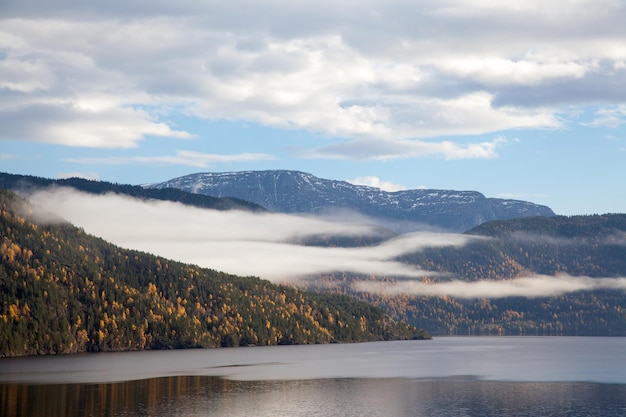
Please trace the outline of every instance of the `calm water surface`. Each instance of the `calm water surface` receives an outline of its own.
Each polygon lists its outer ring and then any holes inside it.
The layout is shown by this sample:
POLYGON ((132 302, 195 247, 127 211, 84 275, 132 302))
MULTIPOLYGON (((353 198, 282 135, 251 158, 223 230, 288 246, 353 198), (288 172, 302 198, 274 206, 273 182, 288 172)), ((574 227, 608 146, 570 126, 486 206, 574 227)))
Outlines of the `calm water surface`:
POLYGON ((0 416, 388 416, 626 416, 626 338, 441 337, 431 341, 386 342, 355 344, 112 353, 46 357, 0 359, 0 416))

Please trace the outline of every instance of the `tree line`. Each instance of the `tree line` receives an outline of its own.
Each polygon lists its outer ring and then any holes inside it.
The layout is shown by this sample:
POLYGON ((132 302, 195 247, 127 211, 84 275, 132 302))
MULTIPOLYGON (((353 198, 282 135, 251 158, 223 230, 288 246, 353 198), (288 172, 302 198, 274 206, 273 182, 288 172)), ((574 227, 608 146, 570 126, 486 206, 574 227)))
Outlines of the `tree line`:
MULTIPOLYGON (((562 274, 600 278, 626 276, 626 214, 606 214, 604 215, 540 217, 487 222, 466 233, 482 237, 461 247, 430 248, 401 256, 398 260, 437 273, 424 279, 434 282, 452 278, 467 281, 513 279, 536 274, 551 276, 562 274)), ((451 297, 427 297, 404 294, 391 296, 353 291, 353 282, 372 278, 350 274, 331 274, 327 278, 339 292, 352 295, 384 309, 395 319, 419 325, 434 335, 583 335, 626 336, 626 313, 625 294, 623 290, 580 291, 561 296, 460 299, 451 297)), ((382 277, 383 281, 396 281, 395 277, 382 277)))
POLYGON ((335 294, 314 294, 252 277, 241 277, 177 262, 137 251, 122 249, 90 235, 68 223, 41 225, 31 220, 29 204, 12 192, 0 191, 0 335, 0 355, 7 356, 38 354, 174 348, 346 342, 378 340, 429 338, 427 333, 413 326, 393 320, 379 308, 345 295, 335 294))

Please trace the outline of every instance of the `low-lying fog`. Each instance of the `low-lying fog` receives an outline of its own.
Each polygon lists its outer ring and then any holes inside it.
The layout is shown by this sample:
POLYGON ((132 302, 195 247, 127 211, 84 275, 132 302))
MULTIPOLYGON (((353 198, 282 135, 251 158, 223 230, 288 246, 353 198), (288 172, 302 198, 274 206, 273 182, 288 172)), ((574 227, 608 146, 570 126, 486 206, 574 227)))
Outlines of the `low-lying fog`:
POLYGON ((451 233, 419 232, 402 235, 372 246, 347 248, 306 246, 289 243, 310 237, 335 236, 377 236, 378 228, 343 217, 333 220, 327 215, 322 218, 271 213, 260 214, 243 211, 220 211, 197 208, 177 203, 151 200, 147 201, 115 194, 93 195, 66 188, 52 188, 34 193, 29 198, 38 209, 37 213, 41 222, 59 216, 90 233, 122 247, 147 252, 167 258, 239 275, 252 275, 278 282, 293 281, 303 278, 335 272, 346 272, 371 276, 399 276, 412 279, 395 282, 366 281, 354 284, 356 290, 394 294, 403 293, 438 296, 446 295, 463 298, 525 296, 530 297, 556 295, 582 290, 601 289, 626 289, 626 278, 598 278, 538 275, 512 280, 467 282, 454 279, 430 284, 422 282, 421 277, 440 274, 395 261, 399 255, 416 252, 427 247, 460 246, 478 237, 451 233))

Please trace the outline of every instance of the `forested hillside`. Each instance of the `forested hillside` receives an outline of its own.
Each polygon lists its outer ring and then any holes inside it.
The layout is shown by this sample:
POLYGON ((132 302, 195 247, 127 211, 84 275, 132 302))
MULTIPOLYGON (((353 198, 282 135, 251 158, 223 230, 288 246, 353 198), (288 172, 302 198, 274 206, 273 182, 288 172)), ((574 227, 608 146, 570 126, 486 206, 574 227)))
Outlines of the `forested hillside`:
MULTIPOLYGON (((488 222, 470 230, 468 234, 486 237, 460 247, 430 248, 399 258, 402 262, 418 265, 423 269, 442 273, 428 278, 431 283, 453 279, 471 282, 481 280, 506 280, 535 275, 604 278, 626 277, 626 214, 607 214, 606 215, 541 217, 488 222)), ((434 335, 450 334, 533 335, 613 335, 626 336, 626 293, 620 289, 571 292, 565 295, 538 297, 462 298, 407 295, 386 295, 354 291, 353 283, 371 278, 346 274, 339 276, 335 274, 327 277, 339 292, 351 294, 383 308, 395 318, 410 323, 418 323, 434 335)))
POLYGON ((595 277, 626 276, 626 214, 604 214, 606 215, 540 217, 502 221, 487 222, 470 230, 467 234, 488 237, 459 248, 432 249, 404 257, 402 261, 424 265, 424 268, 451 272, 458 276, 468 280, 491 278, 514 278, 530 272, 551 275, 561 272, 573 275, 583 275, 595 277))
POLYGON ((67 223, 44 225, 34 223, 29 217, 30 205, 12 192, 0 190, 0 356, 118 350, 344 342, 375 340, 429 338, 425 332, 392 320, 378 308, 347 296, 304 292, 251 277, 238 277, 120 248, 94 237, 67 223))
POLYGON ((151 199, 177 202, 193 206, 218 210, 230 210, 234 209, 256 211, 267 211, 263 208, 253 203, 235 198, 225 197, 221 198, 187 192, 182 190, 171 188, 154 189, 125 184, 118 184, 102 181, 89 180, 81 178, 51 179, 29 176, 0 173, 0 189, 5 189, 19 191, 27 191, 33 189, 55 186, 71 187, 88 193, 95 194, 115 193, 143 199, 151 199))

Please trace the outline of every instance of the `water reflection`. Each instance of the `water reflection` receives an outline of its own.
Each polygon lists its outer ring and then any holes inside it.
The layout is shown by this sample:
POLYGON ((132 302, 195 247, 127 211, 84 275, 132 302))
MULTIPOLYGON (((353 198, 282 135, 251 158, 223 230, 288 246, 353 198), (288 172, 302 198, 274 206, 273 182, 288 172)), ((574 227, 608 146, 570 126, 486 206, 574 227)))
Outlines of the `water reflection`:
POLYGON ((622 417, 626 415, 626 338, 471 338, 441 338, 426 342, 417 341, 330 345, 293 346, 177 351, 158 351, 0 359, 0 416, 12 417, 75 416, 107 416, 118 417, 163 416, 191 417, 204 416, 290 416, 383 416, 388 417, 463 416, 467 417, 582 416, 622 417))
POLYGON ((111 416, 158 415, 158 409, 169 408, 176 409, 179 404, 187 406, 190 398, 201 398, 207 394, 223 393, 229 389, 230 381, 208 377, 189 376, 185 377, 171 377, 116 383, 86 384, 25 385, 21 384, 0 384, 0 403, 3 416, 23 416, 42 417, 55 416, 111 416))
POLYGON ((0 414, 7 417, 28 416, 36 417, 61 416, 179 416, 183 417, 200 416, 378 416, 395 417, 416 416, 598 416, 609 417, 626 415, 626 386, 622 384, 502 382, 494 381, 483 381, 470 378, 448 378, 425 380, 395 378, 387 379, 327 379, 284 381, 236 381, 204 376, 177 376, 116 383, 34 385, 12 384, 0 384, 0 414))

